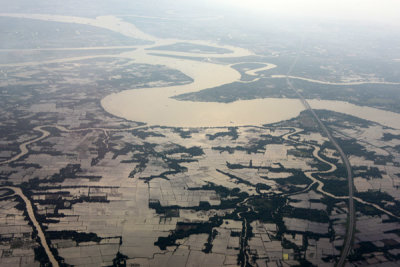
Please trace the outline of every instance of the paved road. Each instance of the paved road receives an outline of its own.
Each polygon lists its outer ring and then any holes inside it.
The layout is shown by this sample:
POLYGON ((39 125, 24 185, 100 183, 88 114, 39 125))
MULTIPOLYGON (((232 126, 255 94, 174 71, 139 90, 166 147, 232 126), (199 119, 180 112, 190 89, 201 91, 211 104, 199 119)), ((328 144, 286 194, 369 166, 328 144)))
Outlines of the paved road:
POLYGON ((348 200, 348 223, 344 243, 339 260, 336 266, 344 266, 347 257, 351 248, 355 227, 355 212, 353 194, 353 178, 352 174, 351 165, 347 157, 340 146, 333 137, 330 132, 319 118, 315 112, 304 98, 300 93, 293 85, 290 80, 289 74, 297 63, 299 56, 299 51, 294 61, 290 67, 288 72, 286 76, 286 80, 288 85, 297 95, 307 110, 309 110, 317 121, 322 130, 326 135, 331 142, 335 147, 339 153, 342 160, 345 165, 347 174, 349 195, 348 200))
POLYGON ((328 138, 335 147, 339 153, 342 160, 345 165, 347 174, 348 186, 349 195, 348 200, 348 222, 346 234, 343 248, 341 253, 340 258, 336 266, 343 266, 351 248, 355 227, 355 212, 353 196, 353 178, 351 169, 351 165, 347 157, 342 149, 326 127, 308 103, 299 92, 295 90, 288 78, 287 81, 289 85, 296 92, 306 109, 310 111, 313 115, 324 132, 328 138))

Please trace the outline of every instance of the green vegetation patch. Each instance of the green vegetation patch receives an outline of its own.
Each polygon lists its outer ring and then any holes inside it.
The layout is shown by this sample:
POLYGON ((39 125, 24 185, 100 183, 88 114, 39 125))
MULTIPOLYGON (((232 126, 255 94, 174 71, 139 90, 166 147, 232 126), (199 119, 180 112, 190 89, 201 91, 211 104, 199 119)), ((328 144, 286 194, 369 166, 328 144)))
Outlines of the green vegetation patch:
POLYGON ((313 209, 299 208, 295 208, 290 206, 286 206, 281 210, 283 218, 284 217, 296 218, 300 219, 312 221, 322 223, 329 223, 329 217, 326 211, 313 209))
POLYGON ((98 243, 103 239, 100 237, 96 235, 98 234, 93 233, 89 233, 72 231, 68 231, 64 230, 65 231, 47 231, 45 232, 46 238, 51 239, 49 240, 57 239, 61 239, 72 240, 78 243, 78 244, 84 242, 94 242, 98 243))
POLYGON ((177 246, 176 242, 178 239, 182 239, 194 234, 201 234, 205 233, 210 235, 211 237, 205 245, 207 244, 209 245, 205 246, 206 252, 211 252, 211 241, 215 237, 216 233, 213 232, 213 228, 220 226, 223 222, 222 218, 215 217, 211 217, 209 222, 201 223, 192 223, 178 222, 176 225, 176 229, 170 233, 167 237, 159 237, 157 241, 153 244, 157 246, 162 250, 166 250, 167 246, 177 246))
POLYGON ((195 44, 191 43, 180 42, 173 44, 169 45, 165 45, 149 48, 146 50, 157 50, 174 51, 183 52, 198 53, 219 54, 229 53, 232 52, 228 49, 223 48, 204 45, 195 44))
MULTIPOLYGON (((258 219, 264 222, 274 222, 275 220, 275 215, 277 211, 278 210, 283 206, 285 205, 286 201, 284 198, 280 197, 274 197, 270 198, 258 197, 259 198, 254 198, 248 201, 248 204, 253 207, 256 214, 254 219, 258 219)), ((279 217, 282 217, 281 213, 279 217)))
POLYGON ((205 135, 207 136, 209 140, 214 140, 219 137, 230 136, 231 138, 231 140, 236 140, 238 137, 237 127, 229 127, 228 130, 228 132, 220 132, 213 134, 209 134, 205 135))

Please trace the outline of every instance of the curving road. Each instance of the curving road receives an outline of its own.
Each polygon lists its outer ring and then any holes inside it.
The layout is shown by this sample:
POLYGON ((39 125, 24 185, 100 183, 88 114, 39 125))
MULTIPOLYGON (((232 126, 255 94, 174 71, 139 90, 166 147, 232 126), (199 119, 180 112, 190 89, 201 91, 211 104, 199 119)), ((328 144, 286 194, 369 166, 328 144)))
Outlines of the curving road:
MULTIPOLYGON (((318 116, 309 104, 300 93, 292 84, 289 79, 287 75, 286 80, 288 85, 291 89, 295 91, 305 108, 311 112, 313 116, 317 121, 322 130, 339 153, 342 160, 345 165, 347 174, 348 186, 349 195, 348 198, 348 223, 344 243, 339 260, 336 266, 343 266, 351 248, 355 227, 355 212, 353 194, 353 178, 352 174, 351 165, 347 157, 342 149, 337 142, 333 137, 330 132, 319 118, 318 116)), ((297 61, 297 57, 294 63, 289 70, 291 71, 294 65, 297 61)))
MULTIPOLYGON (((325 185, 323 182, 313 177, 312 174, 329 173, 335 171, 337 167, 333 164, 325 160, 318 155, 319 150, 320 152, 320 147, 314 145, 310 145, 314 148, 313 152, 313 156, 320 161, 330 165, 330 169, 325 171, 304 171, 305 175, 313 182, 304 189, 300 191, 293 193, 282 194, 282 196, 286 196, 300 194, 308 191, 313 185, 318 184, 316 190, 321 193, 332 198, 344 200, 350 198, 347 196, 337 196, 325 191, 323 188, 325 185)), ((353 196, 354 200, 362 204, 371 206, 378 210, 383 212, 392 217, 400 220, 400 217, 387 210, 386 210, 377 204, 365 201, 359 197, 353 196)), ((305 144, 295 140, 289 138, 290 136, 300 132, 303 130, 296 130, 286 134, 282 136, 283 139, 298 143, 304 145, 305 144)))
POLYGON ((355 212, 353 194, 353 179, 351 165, 346 155, 342 149, 321 120, 309 104, 304 98, 301 94, 293 85, 290 80, 291 76, 290 75, 299 58, 300 54, 300 50, 303 45, 304 39, 303 37, 301 44, 298 49, 296 57, 290 67, 285 77, 287 83, 290 89, 292 89, 297 95, 306 109, 310 111, 315 119, 316 119, 318 124, 326 135, 330 141, 335 147, 339 153, 343 163, 345 164, 347 175, 349 196, 348 197, 348 219, 346 233, 344 242, 343 246, 339 260, 335 266, 344 266, 347 257, 350 251, 353 239, 355 228, 356 219, 355 218, 355 212))

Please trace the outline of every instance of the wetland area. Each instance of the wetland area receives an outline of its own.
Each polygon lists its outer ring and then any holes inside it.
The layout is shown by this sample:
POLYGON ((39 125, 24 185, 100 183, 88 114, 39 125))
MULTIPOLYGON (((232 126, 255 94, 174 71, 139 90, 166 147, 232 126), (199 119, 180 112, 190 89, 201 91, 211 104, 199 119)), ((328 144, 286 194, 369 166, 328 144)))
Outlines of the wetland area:
MULTIPOLYGON (((400 109, 398 104, 400 81, 397 70, 400 62, 371 56, 377 47, 385 46, 391 57, 400 58, 398 48, 383 44, 362 34, 336 47, 331 38, 320 38, 326 31, 315 28, 299 37, 296 22, 288 28, 265 24, 265 29, 257 31, 251 26, 252 20, 238 24, 234 17, 191 13, 192 19, 174 15, 185 6, 154 7, 150 17, 147 3, 121 13, 109 6, 98 14, 86 14, 90 9, 71 10, 62 15, 51 6, 39 13, 29 9, 23 13, 11 4, 0 16, 1 35, 7 42, 0 44, 0 150, 0 265, 25 266, 341 266, 394 266, 400 263, 400 109), (356 44, 358 51, 348 50, 356 44), (264 31, 271 35, 266 41, 264 31)), ((354 34, 353 29, 332 25, 341 29, 341 34, 354 34)))

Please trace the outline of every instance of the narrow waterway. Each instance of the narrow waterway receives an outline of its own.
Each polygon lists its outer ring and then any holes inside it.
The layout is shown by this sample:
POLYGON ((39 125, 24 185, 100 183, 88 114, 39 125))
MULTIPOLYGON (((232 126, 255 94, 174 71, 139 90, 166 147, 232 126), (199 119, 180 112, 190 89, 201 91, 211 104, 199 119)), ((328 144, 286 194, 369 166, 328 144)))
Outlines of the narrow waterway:
POLYGON ((46 253, 49 259, 49 260, 53 267, 58 267, 59 265, 48 245, 44 234, 42 229, 40 225, 36 219, 33 209, 31 201, 28 199, 19 187, 7 186, 6 186, 1 187, 2 188, 11 190, 23 200, 25 204, 26 210, 28 214, 29 218, 37 232, 37 234, 40 240, 40 242, 46 253))

